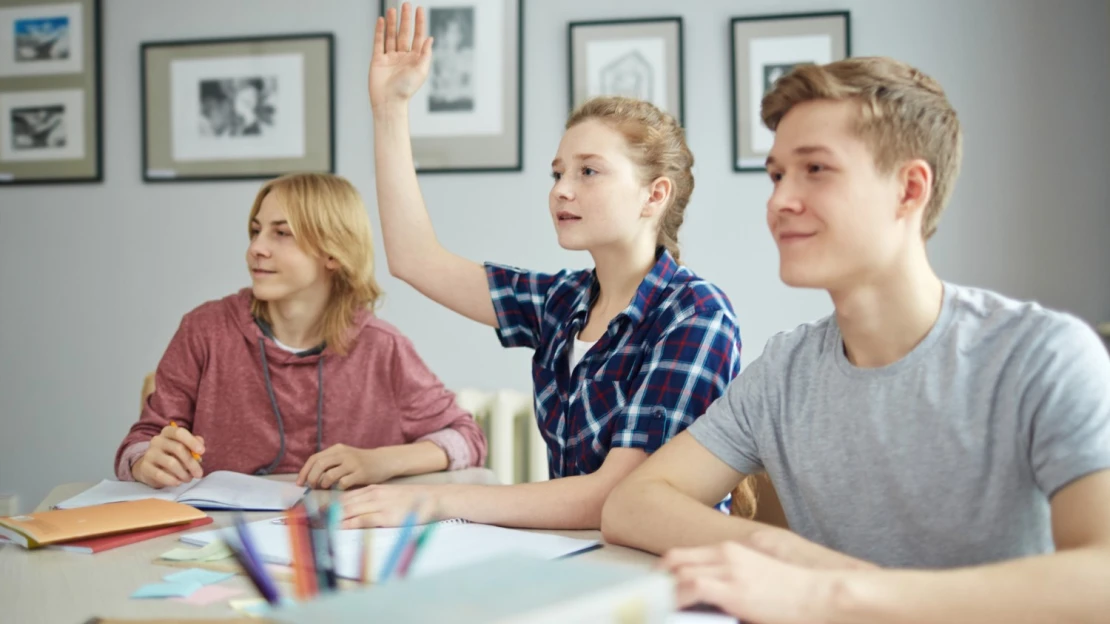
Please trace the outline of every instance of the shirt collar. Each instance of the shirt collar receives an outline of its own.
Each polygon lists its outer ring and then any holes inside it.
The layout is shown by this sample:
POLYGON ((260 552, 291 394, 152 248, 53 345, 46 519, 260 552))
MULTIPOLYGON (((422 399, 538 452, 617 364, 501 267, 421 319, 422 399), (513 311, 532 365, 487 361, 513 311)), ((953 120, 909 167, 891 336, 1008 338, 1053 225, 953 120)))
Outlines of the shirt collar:
MULTIPOLYGON (((657 303, 662 293, 669 285, 679 266, 673 257, 666 249, 661 247, 657 253, 657 261, 641 283, 629 304, 616 318, 626 316, 633 325, 638 324, 646 315, 648 310, 657 303)), ((587 290, 578 298, 570 319, 585 319, 593 302, 599 293, 599 285, 596 279, 596 269, 591 271, 587 290)))

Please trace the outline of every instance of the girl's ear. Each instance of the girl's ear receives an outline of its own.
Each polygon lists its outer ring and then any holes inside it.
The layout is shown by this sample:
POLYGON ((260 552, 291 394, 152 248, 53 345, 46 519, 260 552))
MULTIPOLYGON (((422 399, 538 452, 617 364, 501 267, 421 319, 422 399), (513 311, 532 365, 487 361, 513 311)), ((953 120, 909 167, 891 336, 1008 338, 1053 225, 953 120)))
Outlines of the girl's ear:
POLYGON ((325 267, 329 270, 339 270, 340 266, 337 260, 329 256, 325 262, 325 267))

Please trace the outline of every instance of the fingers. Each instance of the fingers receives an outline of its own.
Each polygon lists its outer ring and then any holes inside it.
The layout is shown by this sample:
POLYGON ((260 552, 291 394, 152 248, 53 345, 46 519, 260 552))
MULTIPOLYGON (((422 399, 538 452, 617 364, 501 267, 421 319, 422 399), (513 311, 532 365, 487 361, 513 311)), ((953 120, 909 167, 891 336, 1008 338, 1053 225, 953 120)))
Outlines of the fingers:
POLYGON ((412 27, 412 11, 409 2, 403 2, 401 9, 401 16, 399 29, 397 50, 403 52, 409 52, 412 46, 410 31, 412 27))
POLYGON ((415 25, 411 49, 423 52, 426 39, 426 19, 425 12, 423 7, 417 7, 415 14, 415 25))
POLYGON ((376 21, 372 51, 372 56, 376 56, 385 53, 385 17, 379 17, 376 21))
POLYGON ((202 455, 205 450, 202 439, 195 436, 187 430, 181 427, 167 427, 162 430, 162 436, 170 440, 176 441, 183 445, 192 452, 202 455))
POLYGON ((319 488, 323 487, 321 481, 323 474, 328 470, 341 463, 341 458, 325 452, 317 455, 318 459, 310 470, 306 478, 306 484, 314 488, 319 488))
POLYGON ((354 469, 345 461, 324 471, 321 475, 320 480, 320 489, 330 489, 340 478, 353 474, 354 469))
POLYGON ((660 562, 662 567, 673 572, 685 566, 698 565, 718 564, 725 560, 722 545, 714 545, 705 547, 689 548, 680 548, 672 549, 665 553, 660 562))
POLYGON ((687 578, 679 581, 676 586, 676 602, 680 609, 699 604, 707 604, 722 608, 727 601, 731 598, 734 591, 724 577, 719 576, 715 570, 706 570, 704 574, 687 578))
POLYGON ((184 482, 203 476, 203 471, 200 466, 192 456, 190 450, 179 441, 161 436, 157 436, 151 440, 151 448, 154 452, 151 459, 159 466, 174 474, 184 482))
POLYGON ((395 8, 391 8, 386 11, 384 30, 384 50, 387 55, 396 51, 397 47, 396 12, 395 8))
POLYGON ((149 475, 153 478, 157 476, 157 481, 164 486, 175 486, 190 480, 189 473, 175 456, 165 453, 163 449, 155 447, 152 443, 152 448, 147 451, 144 463, 149 475), (161 472, 164 476, 158 476, 161 472))

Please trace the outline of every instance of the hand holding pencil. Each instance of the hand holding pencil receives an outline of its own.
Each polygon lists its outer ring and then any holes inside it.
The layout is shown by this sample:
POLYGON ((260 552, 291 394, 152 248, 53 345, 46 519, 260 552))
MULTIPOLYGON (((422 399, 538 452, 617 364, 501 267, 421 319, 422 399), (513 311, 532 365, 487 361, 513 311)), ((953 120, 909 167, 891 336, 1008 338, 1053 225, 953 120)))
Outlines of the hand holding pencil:
POLYGON ((173 487, 203 476, 200 460, 205 449, 203 438, 194 435, 186 429, 172 421, 158 435, 151 439, 149 448, 131 467, 133 478, 154 488, 173 487))

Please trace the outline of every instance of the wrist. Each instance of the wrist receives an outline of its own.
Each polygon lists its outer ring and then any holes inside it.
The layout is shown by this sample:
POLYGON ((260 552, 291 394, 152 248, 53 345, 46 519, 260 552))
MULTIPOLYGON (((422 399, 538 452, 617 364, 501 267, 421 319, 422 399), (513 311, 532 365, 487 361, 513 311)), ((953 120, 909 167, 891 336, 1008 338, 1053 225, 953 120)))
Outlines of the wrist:
POLYGON ((407 122, 408 118, 408 100, 390 100, 384 102, 372 104, 372 108, 373 120, 375 124, 384 123, 394 123, 407 122))
POLYGON ((820 572, 815 600, 811 603, 817 607, 812 616, 811 621, 833 624, 858 621, 861 614, 865 611, 866 596, 872 591, 867 588, 870 575, 841 571, 820 572))

